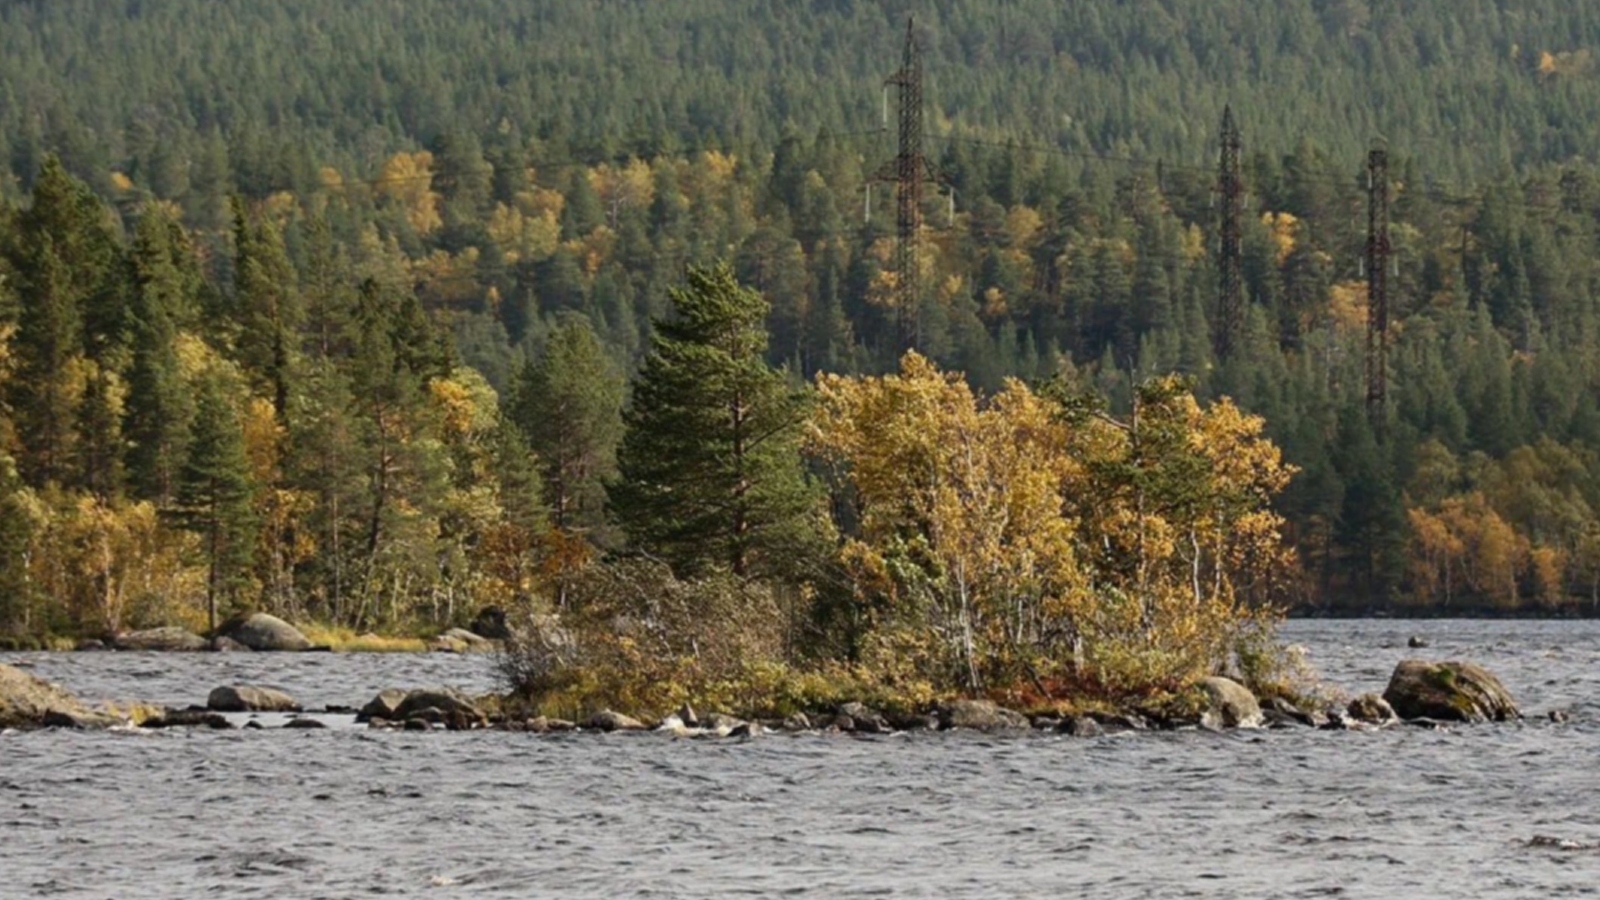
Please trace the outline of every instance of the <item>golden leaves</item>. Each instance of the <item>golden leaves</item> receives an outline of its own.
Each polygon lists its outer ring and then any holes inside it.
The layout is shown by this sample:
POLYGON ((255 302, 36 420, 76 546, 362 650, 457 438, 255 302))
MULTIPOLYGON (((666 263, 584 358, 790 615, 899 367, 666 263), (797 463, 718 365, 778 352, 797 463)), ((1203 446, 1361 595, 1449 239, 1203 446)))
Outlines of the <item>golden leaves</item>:
POLYGON ((400 204, 410 225, 418 234, 427 235, 442 225, 438 195, 432 191, 432 154, 424 151, 413 153, 397 153, 385 162, 378 183, 378 194, 400 204))

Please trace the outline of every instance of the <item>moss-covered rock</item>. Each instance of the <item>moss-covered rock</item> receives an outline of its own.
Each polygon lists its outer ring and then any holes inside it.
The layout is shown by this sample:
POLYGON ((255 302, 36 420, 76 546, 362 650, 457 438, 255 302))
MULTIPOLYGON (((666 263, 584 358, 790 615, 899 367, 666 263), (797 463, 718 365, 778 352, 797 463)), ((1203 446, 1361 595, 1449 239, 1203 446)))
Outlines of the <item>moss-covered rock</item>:
POLYGON ((1403 719, 1427 719, 1470 722, 1499 721, 1521 718, 1521 713, 1512 697, 1497 677, 1475 664, 1458 661, 1433 662, 1411 659, 1398 664, 1383 695, 1396 714, 1403 719))

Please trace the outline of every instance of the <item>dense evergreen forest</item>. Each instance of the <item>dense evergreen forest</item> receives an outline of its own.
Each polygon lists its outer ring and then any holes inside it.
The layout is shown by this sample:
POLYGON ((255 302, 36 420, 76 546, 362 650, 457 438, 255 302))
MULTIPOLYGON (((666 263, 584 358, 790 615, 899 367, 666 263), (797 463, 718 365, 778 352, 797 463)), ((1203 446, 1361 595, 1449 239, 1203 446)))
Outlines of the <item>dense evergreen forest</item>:
POLYGON ((908 14, 927 53, 927 151, 948 187, 927 198, 918 352, 987 395, 1004 396, 1010 376, 1062 396, 1098 393, 1120 417, 1177 372, 1204 402, 1227 397, 1257 416, 1296 474, 1270 493, 1298 561, 1271 594, 1303 610, 1589 613, 1600 609, 1600 177, 1590 149, 1600 145, 1600 13, 1584 0, 1370 4, 1362 0, 811 3, 236 0, 0 1, 0 631, 103 632, 253 607, 360 629, 462 621, 477 611, 585 591, 587 561, 643 549, 684 577, 731 569, 827 605, 825 549, 867 526, 821 450, 835 445, 794 432, 818 375, 875 375, 900 369, 893 206, 867 185, 896 149, 883 125, 883 79, 897 69, 908 14), (718 260, 763 299, 759 354, 719 375, 775 418, 753 472, 785 472, 768 485, 789 559, 747 550, 757 519, 729 533, 660 508, 671 468, 725 463, 702 429, 676 434, 656 416, 693 401, 699 376, 674 370, 672 342, 694 336, 685 268, 718 260), (1366 150, 1381 135, 1391 148, 1393 342, 1386 419, 1372 423, 1364 403, 1366 150), (1215 358, 1218 123, 1230 103, 1245 140, 1244 332, 1231 358, 1215 358))

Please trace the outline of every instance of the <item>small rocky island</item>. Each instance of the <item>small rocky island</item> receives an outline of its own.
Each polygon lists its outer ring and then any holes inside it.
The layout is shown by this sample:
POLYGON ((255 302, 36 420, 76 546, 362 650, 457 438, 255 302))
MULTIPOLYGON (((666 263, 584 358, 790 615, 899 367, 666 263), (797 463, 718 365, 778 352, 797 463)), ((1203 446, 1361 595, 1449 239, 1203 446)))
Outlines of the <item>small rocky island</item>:
POLYGON ((1237 681, 1216 675, 1200 681, 1196 702, 1189 710, 1113 709, 1102 706, 1080 710, 1016 711, 986 699, 954 698, 911 710, 878 709, 855 700, 827 708, 795 710, 780 719, 720 712, 702 715, 689 703, 661 717, 637 717, 605 708, 573 718, 523 714, 515 697, 495 694, 472 696, 450 688, 386 689, 359 707, 333 707, 311 714, 284 691, 257 685, 221 685, 209 691, 205 705, 176 709, 137 704, 124 708, 90 706, 62 688, 12 666, 0 664, 0 729, 66 728, 81 729, 195 727, 221 729, 237 727, 225 713, 291 713, 285 728, 322 728, 326 723, 316 715, 349 716, 373 729, 469 731, 483 729, 535 732, 655 732, 677 737, 751 737, 765 733, 825 731, 869 735, 905 731, 975 730, 989 732, 1049 732, 1087 738, 1129 731, 1196 729, 1274 729, 1377 730, 1399 725, 1439 728, 1449 723, 1508 722, 1523 715, 1499 678, 1472 662, 1409 659, 1398 663, 1383 694, 1367 693, 1337 705, 1301 706, 1277 697, 1262 701, 1237 681))

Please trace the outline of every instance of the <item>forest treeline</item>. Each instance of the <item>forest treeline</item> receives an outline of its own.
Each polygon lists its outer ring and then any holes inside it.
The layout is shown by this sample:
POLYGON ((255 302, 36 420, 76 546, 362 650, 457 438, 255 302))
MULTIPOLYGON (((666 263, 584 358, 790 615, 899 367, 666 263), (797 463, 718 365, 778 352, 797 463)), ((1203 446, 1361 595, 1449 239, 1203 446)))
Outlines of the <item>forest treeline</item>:
MULTIPOLYGON (((22 3, 0 5, 0 147, 13 175, 0 228, 0 613, 9 629, 90 633, 177 618, 199 627, 208 598, 361 628, 463 620, 478 608, 595 590, 585 562, 642 548, 687 574, 672 521, 628 518, 650 500, 648 469, 678 463, 683 447, 634 447, 647 426, 639 384, 689 266, 719 259, 764 299, 761 357, 805 403, 815 378, 900 372, 891 204, 864 205, 867 181, 894 149, 878 127, 878 83, 896 67, 907 7, 846 3, 781 4, 732 14, 725 2, 663 4, 201 3, 144 1, 118 7, 22 3)), ((1297 563, 1271 595, 1303 609, 1592 612, 1600 598, 1600 170, 1581 158, 1600 97, 1588 50, 1600 25, 1581 3, 1481 2, 1385 9, 1330 3, 944 4, 916 15, 928 52, 929 152, 955 194, 928 198, 919 354, 1001 405, 1011 376, 1066 396, 1101 395, 1115 420, 1166 373, 1186 375, 1204 408, 1221 397, 1258 416, 1295 476, 1270 494, 1297 563), (1391 408, 1377 430, 1365 411, 1365 149, 1375 131, 1391 140, 1394 246, 1391 408), (1214 359, 1216 122, 1231 99, 1245 135, 1245 334, 1231 360, 1214 359)), ((840 548, 874 527, 849 490, 800 533, 840 548)), ((809 460, 792 503, 846 457, 835 442, 794 435, 790 453, 809 460)), ((799 554, 781 583, 816 586, 821 556, 799 554)))

